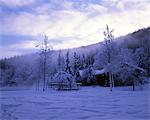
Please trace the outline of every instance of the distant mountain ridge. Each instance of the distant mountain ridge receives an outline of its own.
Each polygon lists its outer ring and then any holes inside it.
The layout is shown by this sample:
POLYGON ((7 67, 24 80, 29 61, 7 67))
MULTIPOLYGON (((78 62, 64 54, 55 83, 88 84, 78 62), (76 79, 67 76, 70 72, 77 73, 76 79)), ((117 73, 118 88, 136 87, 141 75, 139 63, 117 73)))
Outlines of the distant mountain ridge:
POLYGON ((127 35, 116 38, 116 40, 117 40, 119 44, 123 44, 125 41, 127 45, 131 48, 135 48, 140 47, 140 46, 145 44, 149 44, 150 40, 150 27, 146 28, 140 29, 132 33, 128 34, 127 35))
MULTIPOLYGON (((150 42, 150 27, 146 28, 140 29, 132 33, 126 34, 128 35, 121 36, 116 38, 115 40, 118 45, 123 45, 125 43, 131 48, 136 48, 144 44, 149 44, 150 42)), ((87 55, 93 53, 93 54, 96 53, 97 50, 100 49, 101 45, 103 42, 98 42, 100 43, 90 44, 92 45, 83 46, 76 48, 75 48, 70 49, 69 48, 70 52, 71 57, 75 51, 76 52, 81 55, 83 54, 87 55)), ((38 57, 38 53, 34 53, 32 54, 24 55, 12 57, 10 58, 6 58, 9 59, 20 59, 30 61, 32 58, 33 60, 36 59, 38 57)), ((53 50, 53 56, 54 54, 53 58, 57 59, 58 54, 59 50, 53 50)), ((68 50, 68 49, 63 49, 60 51, 62 51, 62 55, 65 55, 68 50)))

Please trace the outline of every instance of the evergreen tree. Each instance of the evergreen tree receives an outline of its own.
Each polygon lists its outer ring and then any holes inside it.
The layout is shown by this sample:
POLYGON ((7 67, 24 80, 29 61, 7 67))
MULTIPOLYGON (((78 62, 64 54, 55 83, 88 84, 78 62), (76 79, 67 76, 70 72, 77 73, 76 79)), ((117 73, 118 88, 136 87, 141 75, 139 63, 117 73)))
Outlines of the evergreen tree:
POLYGON ((66 54, 65 69, 65 73, 66 72, 70 74, 73 75, 70 63, 69 56, 69 49, 66 54))
POLYGON ((64 69, 64 57, 62 55, 61 50, 59 50, 57 63, 58 69, 60 71, 64 69))
POLYGON ((76 80, 78 80, 79 76, 79 67, 80 69, 79 57, 75 51, 74 53, 74 57, 73 70, 73 74, 76 80))
POLYGON ((87 69, 87 81, 91 83, 95 80, 95 76, 93 72, 94 70, 92 65, 89 65, 87 69))

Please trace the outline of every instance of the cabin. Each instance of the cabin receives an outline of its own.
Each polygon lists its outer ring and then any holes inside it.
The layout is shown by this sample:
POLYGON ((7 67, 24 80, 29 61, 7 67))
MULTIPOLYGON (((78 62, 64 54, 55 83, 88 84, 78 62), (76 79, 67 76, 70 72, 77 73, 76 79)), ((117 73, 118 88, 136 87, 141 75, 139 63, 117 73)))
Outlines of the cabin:
POLYGON ((86 72, 86 68, 85 70, 79 70, 79 72, 81 79, 82 85, 88 86, 89 85, 93 85, 108 86, 109 84, 105 82, 107 81, 108 83, 107 79, 108 80, 106 73, 106 70, 104 69, 98 70, 94 70, 92 71, 94 76, 94 80, 88 81, 86 77, 85 78, 86 74, 85 76, 86 72))
MULTIPOLYGON (((90 81, 89 82, 85 76, 86 72, 86 69, 82 70, 79 70, 79 72, 81 79, 82 85, 86 85, 84 86, 91 85, 97 85, 104 86, 108 87, 109 85, 108 71, 105 69, 98 70, 97 68, 97 70, 93 70, 92 72, 94 76, 94 79, 90 81)), ((145 71, 144 69, 134 65, 127 63, 122 64, 125 66, 127 66, 131 67, 135 69, 135 75, 134 75, 136 79, 139 79, 138 82, 139 80, 139 83, 143 84, 143 80, 141 79, 137 76, 136 77, 136 72, 138 76, 140 73, 144 73, 145 71)), ((133 84, 133 80, 128 80, 124 82, 120 79, 118 77, 117 79, 114 83, 115 86, 117 86, 132 85, 133 84)))

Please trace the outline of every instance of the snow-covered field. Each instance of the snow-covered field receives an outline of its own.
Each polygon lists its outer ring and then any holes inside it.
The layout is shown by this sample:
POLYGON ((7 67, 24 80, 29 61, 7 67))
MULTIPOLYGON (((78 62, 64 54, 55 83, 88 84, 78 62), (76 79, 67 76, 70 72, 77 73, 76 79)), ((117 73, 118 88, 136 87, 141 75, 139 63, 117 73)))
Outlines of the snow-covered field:
POLYGON ((97 87, 83 87, 77 91, 59 91, 49 90, 45 92, 37 92, 32 89, 6 89, 1 90, 0 104, 1 104, 0 116, 0 120, 150 120, 150 110, 149 99, 150 101, 149 94, 149 89, 143 90, 132 91, 127 88, 115 88, 114 92, 109 92, 109 88, 97 87))

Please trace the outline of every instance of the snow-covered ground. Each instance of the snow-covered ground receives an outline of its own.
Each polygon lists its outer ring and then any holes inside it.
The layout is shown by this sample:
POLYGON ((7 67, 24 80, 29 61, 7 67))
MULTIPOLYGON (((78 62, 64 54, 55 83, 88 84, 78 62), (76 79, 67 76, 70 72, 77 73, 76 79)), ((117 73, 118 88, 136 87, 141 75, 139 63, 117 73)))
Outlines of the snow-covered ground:
POLYGON ((112 92, 109 91, 109 88, 105 88, 97 86, 98 87, 83 87, 77 91, 59 91, 49 90, 45 92, 37 92, 32 89, 6 89, 1 90, 0 104, 1 104, 0 116, 0 120, 150 120, 150 110, 149 99, 150 101, 149 94, 149 89, 146 89, 134 91, 130 90, 127 88, 117 88, 112 92))

